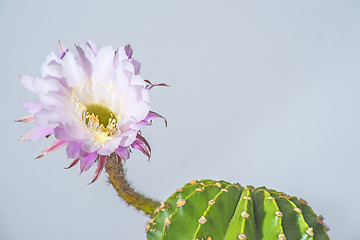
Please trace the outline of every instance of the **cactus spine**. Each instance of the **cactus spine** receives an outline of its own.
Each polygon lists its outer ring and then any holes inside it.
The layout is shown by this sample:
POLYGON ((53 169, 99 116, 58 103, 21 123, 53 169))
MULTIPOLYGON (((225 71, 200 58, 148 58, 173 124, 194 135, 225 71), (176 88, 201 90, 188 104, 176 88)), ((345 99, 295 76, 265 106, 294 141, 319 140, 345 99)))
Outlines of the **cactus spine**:
POLYGON ((155 216, 147 227, 147 234, 148 240, 189 240, 193 239, 200 240, 257 240, 264 239, 269 240, 274 239, 287 240, 328 240, 327 229, 321 218, 315 214, 305 201, 264 187, 255 188, 251 186, 243 187, 238 184, 232 184, 222 181, 203 180, 189 182, 183 188, 179 189, 155 210, 155 216))

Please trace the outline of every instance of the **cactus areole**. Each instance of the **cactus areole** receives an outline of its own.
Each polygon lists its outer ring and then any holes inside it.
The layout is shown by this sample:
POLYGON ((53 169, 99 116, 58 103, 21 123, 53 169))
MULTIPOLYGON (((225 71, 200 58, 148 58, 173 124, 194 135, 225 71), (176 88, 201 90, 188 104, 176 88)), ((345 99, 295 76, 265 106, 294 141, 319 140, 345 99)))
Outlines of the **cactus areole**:
POLYGON ((222 181, 202 180, 200 181, 193 181, 178 190, 155 210, 155 216, 146 228, 148 240, 227 240, 273 240, 309 240, 328 240, 327 229, 321 216, 317 216, 308 205, 306 201, 263 187, 255 188, 251 186, 243 187, 238 184, 232 184, 222 181))

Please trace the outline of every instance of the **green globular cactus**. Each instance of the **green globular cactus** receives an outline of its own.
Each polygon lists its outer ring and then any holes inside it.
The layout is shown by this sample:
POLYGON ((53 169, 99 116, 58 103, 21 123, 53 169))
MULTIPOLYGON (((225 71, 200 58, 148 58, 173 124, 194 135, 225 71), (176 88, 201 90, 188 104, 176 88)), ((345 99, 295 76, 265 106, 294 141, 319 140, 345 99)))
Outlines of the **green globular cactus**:
POLYGON ((238 184, 232 184, 222 181, 203 180, 199 181, 193 181, 178 190, 155 210, 154 217, 146 228, 148 240, 246 240, 258 240, 262 239, 269 240, 311 240, 329 240, 326 227, 321 216, 317 216, 307 204, 306 201, 263 187, 255 188, 251 186, 243 187, 238 184))

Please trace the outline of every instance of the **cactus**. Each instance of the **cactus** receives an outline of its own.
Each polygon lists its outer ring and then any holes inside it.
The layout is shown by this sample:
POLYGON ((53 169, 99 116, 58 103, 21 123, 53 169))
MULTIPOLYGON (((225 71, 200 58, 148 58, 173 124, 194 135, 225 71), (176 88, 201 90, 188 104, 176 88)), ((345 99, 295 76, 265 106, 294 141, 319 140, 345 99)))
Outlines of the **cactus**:
POLYGON ((306 240, 310 239, 319 240, 328 240, 327 228, 323 222, 323 218, 316 215, 304 200, 295 198, 280 192, 263 187, 255 188, 251 186, 243 187, 238 184, 232 184, 222 181, 202 180, 200 181, 192 181, 179 189, 155 210, 154 217, 146 228, 148 240, 190 240, 194 239, 199 240, 247 240, 263 239, 270 240, 274 239, 306 240))

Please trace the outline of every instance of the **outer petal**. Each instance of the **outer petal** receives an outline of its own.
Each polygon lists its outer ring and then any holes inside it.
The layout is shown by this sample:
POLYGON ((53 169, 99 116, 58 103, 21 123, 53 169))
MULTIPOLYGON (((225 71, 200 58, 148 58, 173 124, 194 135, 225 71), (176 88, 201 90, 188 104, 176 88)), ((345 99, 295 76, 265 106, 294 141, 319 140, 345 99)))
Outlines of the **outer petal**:
POLYGON ((156 118, 160 118, 164 120, 166 126, 167 128, 167 121, 164 117, 159 114, 155 112, 149 111, 149 113, 146 118, 138 123, 133 127, 132 128, 132 129, 137 131, 140 130, 141 127, 146 125, 150 125, 152 124, 152 120, 156 118))
POLYGON ((167 121, 164 117, 157 113, 152 111, 149 111, 149 113, 145 119, 143 121, 151 122, 152 120, 156 118, 160 118, 163 119, 167 127, 167 121))
POLYGON ((36 140, 42 137, 44 137, 50 135, 54 133, 54 129, 52 128, 36 127, 26 132, 19 140, 24 140, 29 141, 36 140))
POLYGON ((59 39, 58 43, 57 50, 59 58, 61 58, 62 59, 68 51, 68 48, 61 43, 59 39))
POLYGON ((36 159, 41 158, 51 153, 52 152, 57 150, 62 147, 66 145, 68 143, 65 141, 57 140, 54 142, 42 151, 40 155, 37 157, 36 158, 36 159))
POLYGON ((70 142, 69 142, 66 149, 67 153, 67 155, 71 158, 77 158, 81 157, 82 153, 82 145, 81 141, 72 141, 70 142))
POLYGON ((103 169, 106 161, 107 156, 104 156, 100 155, 99 158, 98 165, 96 170, 95 175, 91 183, 90 184, 96 181, 103 169))
POLYGON ((20 119, 15 121, 16 122, 32 122, 36 119, 34 119, 34 115, 32 114, 30 115, 25 116, 20 119))
POLYGON ((132 57, 133 51, 132 46, 131 48, 130 44, 129 44, 125 46, 124 49, 126 54, 129 59, 132 57))
POLYGON ((146 80, 144 81, 149 84, 148 86, 147 84, 146 89, 150 90, 154 87, 159 86, 163 86, 168 87, 170 86, 164 83, 154 84, 149 81, 150 80, 146 80))
POLYGON ((151 150, 150 146, 146 140, 146 139, 142 137, 142 136, 138 134, 137 136, 137 140, 136 140, 131 144, 131 148, 132 147, 141 151, 142 152, 150 159, 151 155, 151 150))
POLYGON ((125 160, 129 159, 130 155, 130 151, 129 147, 125 147, 119 146, 115 151, 119 157, 123 160, 125 160))
POLYGON ((99 155, 95 152, 91 153, 87 153, 83 156, 82 156, 80 160, 80 164, 81 172, 86 171, 94 164, 98 156, 99 155))
POLYGON ((80 158, 76 158, 78 159, 73 160, 73 162, 66 168, 64 169, 68 169, 74 166, 79 162, 80 158))

